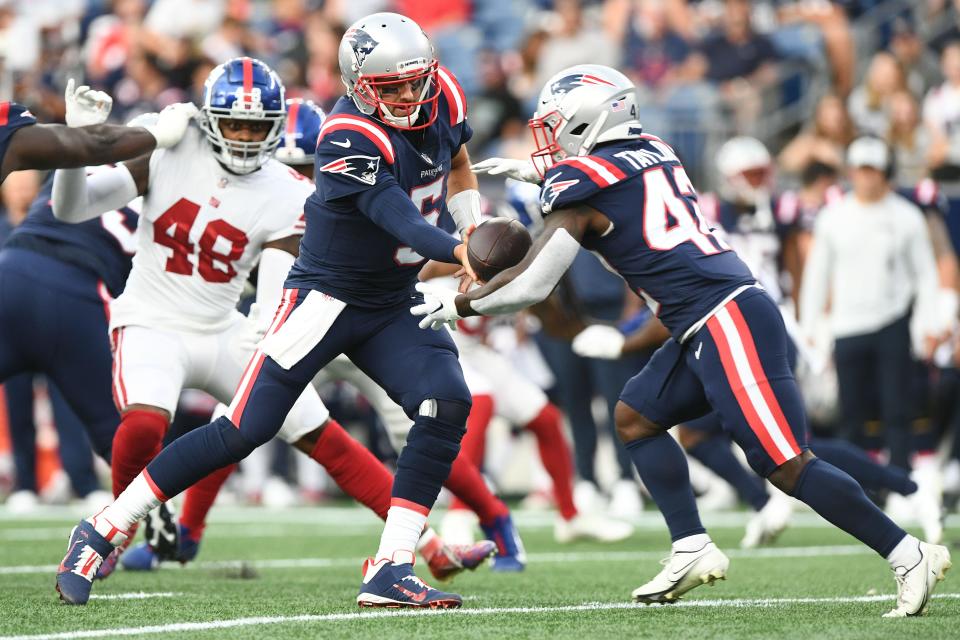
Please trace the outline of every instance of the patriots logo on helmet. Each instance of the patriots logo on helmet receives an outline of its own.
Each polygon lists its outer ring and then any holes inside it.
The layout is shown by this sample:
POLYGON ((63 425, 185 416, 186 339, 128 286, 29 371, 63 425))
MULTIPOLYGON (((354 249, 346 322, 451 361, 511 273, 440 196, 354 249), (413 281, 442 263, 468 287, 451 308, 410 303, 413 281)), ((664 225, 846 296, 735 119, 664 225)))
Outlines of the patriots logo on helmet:
POLYGON ((357 63, 358 67, 362 67, 366 57, 378 46, 379 42, 362 29, 358 28, 353 28, 345 34, 352 47, 357 63))
POLYGON ((551 85, 551 92, 556 95, 564 94, 579 86, 592 85, 598 85, 617 86, 612 83, 597 76, 588 74, 573 74, 562 78, 558 80, 551 85))
POLYGON ((320 171, 348 176, 360 182, 371 186, 375 184, 377 174, 379 167, 380 157, 376 156, 354 155, 338 158, 319 168, 320 171))

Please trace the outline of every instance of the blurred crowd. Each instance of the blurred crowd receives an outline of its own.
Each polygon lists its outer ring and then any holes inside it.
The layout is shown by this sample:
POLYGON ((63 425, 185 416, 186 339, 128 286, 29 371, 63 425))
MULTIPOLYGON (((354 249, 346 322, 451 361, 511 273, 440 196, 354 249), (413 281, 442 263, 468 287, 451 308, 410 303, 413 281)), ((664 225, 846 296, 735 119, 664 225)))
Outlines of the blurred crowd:
MULTIPOLYGON (((70 76, 110 93, 115 100, 112 117, 120 122, 183 100, 199 101, 205 76, 217 63, 240 54, 260 57, 280 73, 290 97, 305 97, 329 109, 342 93, 336 51, 346 25, 373 11, 394 10, 414 18, 430 34, 442 63, 457 75, 468 97, 472 157, 525 157, 532 148, 526 125, 542 82, 565 66, 588 62, 617 66, 636 82, 644 105, 640 121, 675 147, 701 192, 756 213, 760 198, 774 203, 772 214, 797 220, 776 259, 787 297, 797 301, 818 211, 844 187, 848 145, 859 135, 872 134, 890 145, 890 183, 910 191, 931 183, 940 216, 931 233, 938 250, 938 288, 956 290, 960 276, 941 257, 952 249, 947 230, 960 234, 960 201, 947 198, 960 179, 960 0, 435 0, 0 0, 0 97, 27 104, 42 122, 63 120, 63 88, 70 76), (722 143, 737 135, 756 137, 764 153, 747 158, 718 154, 722 143)), ((488 338, 549 393, 565 412, 572 430, 580 500, 593 500, 606 487, 634 483, 631 466, 610 435, 610 410, 624 381, 640 368, 637 359, 606 362, 573 354, 569 340, 585 322, 620 323, 643 313, 636 298, 585 254, 559 289, 552 313, 540 313, 494 330, 488 338), (596 465, 598 433, 601 452, 609 464, 596 465)), ((367 432, 368 445, 386 460, 391 455, 380 427, 363 400, 339 385, 326 393, 335 414, 367 432)), ((287 481, 269 486, 266 476, 296 477, 285 449, 244 465, 251 471, 243 491, 255 501, 271 490, 280 502, 292 502, 287 481)), ((16 225, 36 192, 38 176, 12 175, 3 186, 4 226, 16 225)), ((520 187, 482 184, 494 205, 535 226, 538 216, 520 187)), ((62 460, 78 495, 93 493, 88 448, 78 461, 62 460)), ((46 434, 54 421, 62 437, 70 438, 69 417, 51 419, 22 406, 10 410, 8 420, 35 420, 46 434)), ((957 363, 950 352, 933 365, 929 357, 920 376, 950 382, 957 363)), ((187 397, 178 420, 205 422, 211 408, 203 398, 187 397)), ((323 491, 323 479, 305 468, 298 473, 306 494, 315 497, 323 491)), ((959 415, 934 417, 937 433, 951 431, 959 415)), ((0 436, 0 480, 12 478, 0 436)), ((622 514, 640 509, 624 493, 616 510, 622 514)), ((36 495, 38 483, 18 478, 16 488, 36 495)), ((944 406, 933 403, 913 418, 927 420, 944 406)), ((528 485, 547 485, 542 469, 526 479, 528 485)), ((826 410, 822 421, 830 431, 837 416, 826 410)), ((491 456, 495 467, 506 467, 503 456, 491 456)), ((960 461, 954 479, 960 491, 960 461)))

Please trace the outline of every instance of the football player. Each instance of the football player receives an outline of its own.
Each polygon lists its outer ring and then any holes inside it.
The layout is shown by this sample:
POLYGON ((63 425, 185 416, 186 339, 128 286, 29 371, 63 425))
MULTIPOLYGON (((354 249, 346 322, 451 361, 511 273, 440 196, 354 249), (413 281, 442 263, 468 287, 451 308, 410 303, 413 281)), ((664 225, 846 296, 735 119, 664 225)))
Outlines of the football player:
POLYGON ((164 116, 154 125, 147 127, 127 127, 122 125, 104 124, 112 107, 112 98, 104 92, 94 90, 85 85, 76 88, 74 80, 70 78, 65 91, 66 113, 66 126, 57 124, 38 124, 35 118, 24 106, 10 102, 0 102, 0 184, 11 171, 34 169, 42 170, 63 167, 81 167, 131 159, 158 148, 166 148, 178 142, 196 108, 188 103, 171 105, 164 110, 164 116))
POLYGON ((418 285, 426 300, 411 311, 423 317, 420 326, 436 328, 465 316, 513 312, 546 298, 583 245, 598 252, 647 302, 672 335, 623 390, 616 414, 617 429, 644 483, 666 519, 674 548, 662 572, 632 593, 639 602, 670 602, 696 587, 725 577, 730 562, 712 541, 700 522, 682 449, 666 430, 715 410, 753 468, 786 493, 800 499, 833 524, 856 537, 889 561, 899 587, 896 607, 886 615, 894 618, 924 613, 932 590, 951 564, 947 548, 924 543, 897 526, 873 504, 853 478, 809 452, 802 401, 787 360, 787 335, 779 309, 751 272, 723 240, 712 232, 700 213, 695 191, 673 150, 659 138, 644 133, 637 117, 637 92, 630 80, 616 70, 598 65, 576 65, 557 74, 543 88, 530 126, 538 146, 529 163, 507 173, 544 176, 541 200, 546 227, 521 263, 465 294, 424 283, 418 285))
MULTIPOLYGON (((342 352, 381 385, 414 422, 398 461, 391 504, 378 552, 366 562, 357 601, 360 606, 460 607, 461 597, 431 588, 413 573, 414 550, 430 510, 458 452, 471 402, 450 336, 444 332, 420 332, 410 310, 418 269, 426 258, 461 264, 472 278, 464 245, 432 225, 446 206, 465 233, 475 222, 480 199, 464 145, 471 136, 464 95, 450 72, 439 67, 431 42, 416 23, 398 14, 380 13, 361 19, 345 32, 339 51, 340 69, 348 91, 323 124, 316 160, 317 187, 306 203, 307 227, 295 265, 286 280, 283 299, 266 337, 245 371, 227 415, 172 442, 100 515, 81 521, 73 535, 57 581, 67 600, 83 604, 89 596, 90 581, 72 571, 108 554, 128 536, 127 529, 151 509, 217 469, 240 460, 277 433, 285 417, 317 372, 342 352)), ((230 92, 244 109, 253 95, 249 81, 230 92)), ((275 213, 280 203, 256 193, 248 200, 275 213)), ((168 259, 185 272, 188 265, 175 253, 168 259)), ((265 150, 241 155, 242 167, 265 150)))

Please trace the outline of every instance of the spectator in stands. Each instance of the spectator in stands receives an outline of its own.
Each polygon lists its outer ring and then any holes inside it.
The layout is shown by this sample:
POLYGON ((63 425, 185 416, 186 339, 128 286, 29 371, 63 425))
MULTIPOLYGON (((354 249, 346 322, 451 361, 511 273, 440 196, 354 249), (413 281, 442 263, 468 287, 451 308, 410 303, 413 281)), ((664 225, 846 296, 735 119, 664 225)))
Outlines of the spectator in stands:
POLYGON ((921 123, 919 105, 913 95, 907 91, 899 91, 892 95, 889 102, 890 121, 886 136, 886 140, 894 152, 895 166, 894 181, 898 186, 913 186, 927 176, 932 142, 931 131, 921 123))
POLYGON ((930 162, 936 177, 955 180, 960 178, 960 41, 955 41, 944 47, 941 57, 941 68, 944 80, 942 84, 931 89, 925 97, 923 107, 923 120, 933 131, 934 139, 930 162))
POLYGON ((864 81, 854 89, 848 101, 848 109, 854 124, 861 133, 874 135, 880 137, 885 135, 889 127, 889 117, 890 99, 895 93, 908 90, 904 71, 895 57, 888 52, 880 51, 873 56, 864 81))
POLYGON ((780 168, 787 173, 799 174, 814 161, 828 165, 838 170, 843 167, 844 150, 855 135, 855 129, 842 99, 837 94, 827 94, 817 102, 812 126, 795 137, 781 152, 778 157, 780 168))
POLYGON ((922 96, 941 79, 937 55, 927 47, 912 23, 904 19, 899 19, 894 22, 894 30, 889 49, 906 73, 907 84, 914 96, 922 96))
POLYGON ((519 100, 511 91, 507 83, 507 76, 503 67, 503 57, 490 50, 481 52, 478 61, 479 72, 482 91, 470 101, 470 122, 475 134, 471 141, 471 149, 474 156, 481 157, 503 155, 495 149, 483 150, 492 144, 499 146, 525 137, 528 132, 526 125, 528 114, 519 100))
POLYGON ((114 0, 111 13, 102 14, 90 23, 87 40, 84 45, 85 64, 88 80, 106 88, 112 88, 122 77, 127 61, 138 44, 144 16, 147 8, 145 0, 114 0))
POLYGON ((781 26, 773 36, 779 47, 794 24, 814 25, 821 34, 825 51, 830 64, 833 90, 839 95, 847 96, 853 87, 855 68, 855 52, 853 38, 848 19, 840 3, 800 1, 775 2, 778 6, 777 17, 781 26))
POLYGON ((308 18, 305 32, 309 63, 306 72, 306 85, 315 101, 328 111, 344 91, 338 64, 338 47, 344 31, 343 26, 333 22, 320 13, 314 13, 308 18))

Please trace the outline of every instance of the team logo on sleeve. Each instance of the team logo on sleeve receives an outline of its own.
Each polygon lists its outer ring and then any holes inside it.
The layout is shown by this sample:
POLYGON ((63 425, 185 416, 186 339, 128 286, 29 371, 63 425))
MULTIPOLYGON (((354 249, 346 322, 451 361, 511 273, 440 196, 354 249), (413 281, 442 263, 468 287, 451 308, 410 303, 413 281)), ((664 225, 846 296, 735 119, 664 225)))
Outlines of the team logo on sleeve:
POLYGON ((322 172, 338 174, 348 176, 362 183, 369 185, 374 185, 376 181, 376 177, 379 169, 380 157, 376 156, 355 155, 338 158, 328 163, 318 169, 322 172))
POLYGON ((543 211, 549 213, 552 209, 554 202, 561 193, 579 183, 580 179, 556 180, 561 176, 558 172, 544 182, 543 189, 541 196, 543 211))

